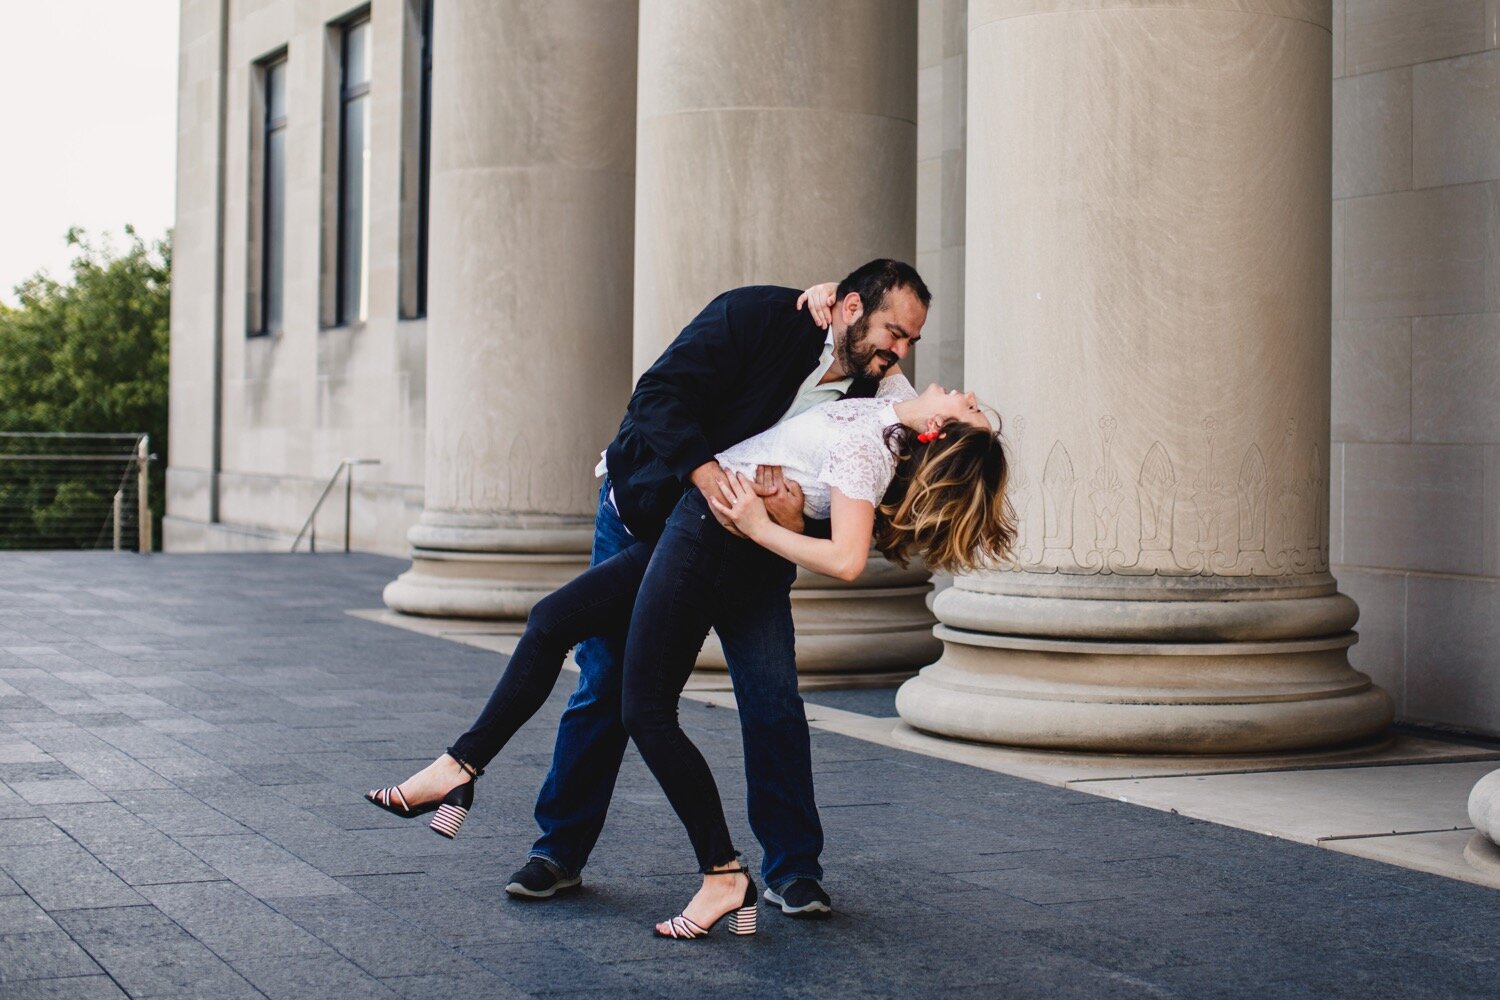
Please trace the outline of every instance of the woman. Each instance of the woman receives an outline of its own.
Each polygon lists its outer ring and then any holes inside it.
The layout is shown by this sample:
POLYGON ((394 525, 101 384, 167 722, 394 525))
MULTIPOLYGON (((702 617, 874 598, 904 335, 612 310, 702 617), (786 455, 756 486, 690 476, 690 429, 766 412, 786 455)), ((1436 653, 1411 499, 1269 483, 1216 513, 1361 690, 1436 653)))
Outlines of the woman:
POLYGON ((706 498, 689 489, 655 545, 638 544, 593 567, 537 604, 506 670, 478 721, 438 760, 402 785, 370 792, 367 799, 405 817, 436 810, 432 829, 452 837, 473 801, 472 780, 548 697, 570 646, 589 636, 626 633, 622 721, 688 831, 705 880, 682 914, 656 926, 663 937, 701 937, 726 915, 733 934, 754 933, 756 892, 748 873, 738 865, 712 773, 676 720, 677 701, 717 612, 750 588, 787 571, 789 562, 849 581, 862 573, 871 543, 899 563, 919 551, 934 570, 963 570, 1005 557, 1015 535, 1005 496, 1006 462, 998 434, 971 396, 932 386, 919 396, 899 377, 894 391, 873 399, 849 399, 823 404, 716 455, 731 479, 722 497, 706 498), (759 465, 779 465, 803 487, 806 514, 831 520, 830 539, 807 538, 774 524, 745 476, 759 465), (740 538, 721 527, 708 505, 737 527, 740 538))

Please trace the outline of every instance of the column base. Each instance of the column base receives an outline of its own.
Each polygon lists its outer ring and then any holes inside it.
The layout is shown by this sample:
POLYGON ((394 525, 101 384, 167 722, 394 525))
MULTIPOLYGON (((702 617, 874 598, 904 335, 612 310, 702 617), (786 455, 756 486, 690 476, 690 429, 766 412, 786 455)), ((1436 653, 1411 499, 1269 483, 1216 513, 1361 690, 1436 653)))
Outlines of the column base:
POLYGON ((1365 740, 1388 726, 1394 713, 1389 696, 1348 665, 1347 650, 1358 638, 1352 631, 1324 638, 1243 642, 1169 643, 1079 641, 995 635, 939 626, 934 631, 946 648, 941 659, 902 686, 897 695, 897 711, 909 725, 931 733, 975 741, 1044 749, 1118 753, 1233 754, 1304 750, 1365 740))
POLYGON ((1500 846, 1483 834, 1476 832, 1471 837, 1465 848, 1464 857, 1471 867, 1500 884, 1500 846))
MULTIPOLYGON (((868 570, 850 584, 800 570, 791 592, 792 615, 796 634, 795 644, 798 675, 827 675, 831 684, 836 674, 854 678, 880 674, 894 680, 938 659, 944 646, 931 632, 936 621, 925 600, 933 588, 926 570, 917 565, 904 570, 873 554, 868 570)), ((699 670, 724 670, 728 668, 717 635, 711 633, 696 664, 699 670)))
POLYGON ((383 589, 384 604, 401 613, 426 616, 489 619, 525 619, 535 603, 588 567, 588 553, 486 553, 415 550, 411 568, 383 589))
POLYGON ((574 515, 500 513, 472 514, 428 510, 407 534, 413 547, 411 567, 383 590, 385 605, 401 613, 433 617, 492 619, 524 619, 536 602, 575 577, 588 566, 592 535, 592 519, 574 515))

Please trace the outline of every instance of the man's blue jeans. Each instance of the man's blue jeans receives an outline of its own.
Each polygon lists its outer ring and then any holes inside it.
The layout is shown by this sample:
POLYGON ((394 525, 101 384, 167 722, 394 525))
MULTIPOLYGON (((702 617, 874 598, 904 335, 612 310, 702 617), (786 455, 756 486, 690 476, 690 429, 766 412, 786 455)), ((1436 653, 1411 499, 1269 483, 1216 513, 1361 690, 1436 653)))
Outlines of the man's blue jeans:
MULTIPOLYGON (((796 570, 788 563, 784 577, 751 594, 715 623, 739 703, 751 828, 763 847, 762 878, 775 889, 798 877, 821 878, 822 830, 813 793, 809 732, 797 682, 789 590, 796 570)), ((545 858, 573 876, 583 869, 602 829, 627 740, 621 717, 624 636, 610 636, 581 642, 575 654, 582 675, 559 724, 552 765, 537 800, 535 815, 542 832, 530 856, 545 858)), ((608 497, 609 479, 601 485, 591 566, 634 544, 642 544, 626 531, 608 497)))

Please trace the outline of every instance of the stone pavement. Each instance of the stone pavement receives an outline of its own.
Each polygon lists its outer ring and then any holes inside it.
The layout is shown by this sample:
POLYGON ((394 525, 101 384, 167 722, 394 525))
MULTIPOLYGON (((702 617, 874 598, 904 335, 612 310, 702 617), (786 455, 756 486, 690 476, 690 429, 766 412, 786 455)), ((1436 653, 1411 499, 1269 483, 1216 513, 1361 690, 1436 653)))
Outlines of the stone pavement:
MULTIPOLYGON (((571 675, 478 784, 476 809, 454 843, 363 803, 364 788, 401 778, 434 755, 473 718, 502 664, 495 654, 349 617, 346 609, 378 607, 380 589, 405 563, 375 556, 61 554, 0 555, 0 997, 782 996, 1103 997, 1494 997, 1500 984, 1500 892, 825 733, 813 735, 834 920, 803 925, 763 908, 759 936, 686 943, 651 939, 650 921, 676 912, 696 883, 685 837, 639 757, 628 754, 608 827, 578 895, 546 904, 514 903, 501 890, 535 835, 530 813, 571 675)), ((732 824, 750 860, 759 862, 745 819, 734 713, 686 701, 681 715, 718 773, 732 824)), ((880 694, 810 694, 851 711, 878 711, 880 694)))

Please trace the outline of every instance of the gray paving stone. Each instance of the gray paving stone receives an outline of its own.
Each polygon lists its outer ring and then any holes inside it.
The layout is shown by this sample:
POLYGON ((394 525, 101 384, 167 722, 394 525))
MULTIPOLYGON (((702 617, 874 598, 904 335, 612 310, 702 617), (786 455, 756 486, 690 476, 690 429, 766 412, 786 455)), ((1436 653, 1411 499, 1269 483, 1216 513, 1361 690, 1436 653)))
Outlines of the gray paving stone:
POLYGON ((0 763, 7 764, 30 763, 44 763, 52 759, 43 750, 30 741, 17 736, 10 736, 0 741, 0 763))
POLYGON ((44 817, 0 819, 0 846, 19 846, 63 842, 67 841, 67 835, 49 819, 44 817))
POLYGON ((68 718, 73 725, 85 730, 97 727, 116 727, 135 724, 135 720, 121 713, 113 712, 76 713, 68 718))
POLYGON ((54 753, 55 758, 95 788, 106 791, 173 787, 171 782, 158 773, 116 750, 94 751, 71 750, 54 753))
POLYGON ((556 932, 556 923, 565 919, 577 925, 575 900, 570 900, 565 912, 553 912, 551 921, 544 919, 548 914, 512 901, 503 891, 505 877, 457 879, 423 874, 375 876, 342 879, 353 891, 380 905, 389 913, 402 915, 411 920, 423 920, 426 933, 449 946, 497 941, 540 941, 552 939, 556 932), (433 914, 441 914, 441 919, 430 919, 433 914))
POLYGON ((255 997, 256 991, 235 971, 152 905, 135 906, 71 911, 57 915, 58 924, 132 997, 255 997))
POLYGON ((41 932, 0 935, 0 983, 9 984, 15 981, 91 975, 100 973, 100 966, 62 930, 53 929, 41 932))
POLYGON ((12 790, 32 805, 40 805, 57 803, 96 802, 109 801, 109 796, 81 778, 61 778, 52 780, 16 781, 7 783, 12 790))
POLYGON ((354 876, 365 876, 425 870, 423 864, 372 848, 351 850, 349 845, 336 839, 326 840, 321 839, 305 840, 295 837, 283 837, 280 842, 288 851, 326 875, 338 879, 354 876))
MULTIPOLYGON (((397 996, 414 1000, 430 1000, 442 997, 481 997, 499 1000, 517 1000, 535 995, 508 984, 499 977, 483 969, 477 969, 470 972, 392 977, 381 980, 381 985, 397 996)), ((566 997, 570 994, 553 994, 559 997, 566 997)))
POLYGON ((349 890, 334 878, 301 861, 286 864, 250 865, 234 870, 230 876, 236 883, 261 899, 272 900, 287 897, 334 897, 347 895, 349 890))
POLYGON ((258 898, 347 895, 348 890, 336 880, 259 835, 212 837, 180 837, 179 842, 213 868, 258 898))
POLYGON ((254 864, 259 865, 284 864, 296 861, 295 857, 268 839, 258 834, 221 836, 178 836, 177 841, 210 865, 232 867, 254 864))
POLYGON ((305 1000, 310 997, 331 1000, 357 1000, 398 997, 382 981, 370 975, 352 963, 340 960, 336 953, 330 951, 328 956, 239 956, 232 959, 233 968, 262 994, 272 1000, 305 1000))
POLYGON ((263 788, 247 783, 234 781, 206 783, 210 789, 201 793, 204 801, 275 843, 285 840, 320 841, 342 840, 340 829, 318 816, 317 811, 290 802, 274 788, 263 788))
POLYGON ((70 840, 65 842, 0 847, 0 866, 38 903, 49 912, 74 908, 123 906, 145 902, 128 885, 80 846, 70 840))
POLYGON ((176 787, 185 779, 208 777, 225 777, 234 775, 234 771, 226 766, 202 755, 187 751, 183 757, 157 757, 143 758, 141 764, 166 779, 168 784, 176 787))
POLYGON ((205 804, 195 796, 178 789, 166 790, 143 790, 116 792, 112 794, 113 800, 153 827, 175 837, 233 835, 250 833, 247 828, 232 818, 205 804))
POLYGON ((825 706, 873 717, 894 718, 898 716, 895 707, 895 687, 893 687, 844 690, 823 690, 804 693, 804 701, 810 704, 825 706))
MULTIPOLYGON (((503 980, 528 993, 567 993, 571 991, 598 989, 626 989, 634 985, 629 977, 614 969, 554 940, 547 942, 490 942, 461 945, 460 952, 503 980)), ((661 941, 652 944, 675 943, 682 946, 690 943, 661 941)), ((730 990, 736 984, 728 983, 730 990)))
POLYGON ((56 718, 47 721, 11 723, 11 728, 28 741, 48 754, 78 750, 107 749, 107 745, 89 732, 70 721, 56 718))
POLYGON ((21 782, 34 782, 75 778, 77 776, 60 762, 48 755, 43 761, 0 765, 0 781, 10 784, 21 782))
POLYGON ((262 901, 239 887, 227 882, 148 886, 140 890, 149 901, 212 951, 224 958, 298 955, 311 956, 327 953, 326 945, 262 901))
POLYGON ((163 833, 137 817, 117 802, 49 806, 46 811, 50 820, 129 883, 192 881, 220 877, 215 871, 163 833))
POLYGON ((102 975, 20 981, 13 983, 0 984, 0 996, 8 1000, 117 1000, 128 996, 110 977, 102 975))
POLYGON ((32 934, 58 930, 56 923, 29 897, 25 895, 0 896, 0 936, 16 934, 32 934))
POLYGON ((90 735, 139 761, 157 757, 174 757, 182 754, 185 748, 182 743, 141 723, 125 726, 103 726, 88 730, 90 735))
POLYGON ((379 977, 437 974, 467 975, 477 971, 477 965, 423 929, 422 923, 447 922, 442 914, 430 914, 423 920, 409 921, 396 918, 377 905, 352 895, 338 898, 304 899, 277 899, 272 904, 279 912, 373 975, 379 977))
POLYGON ((0 785, 0 819, 28 818, 40 816, 41 812, 39 807, 27 801, 4 785, 0 785))

